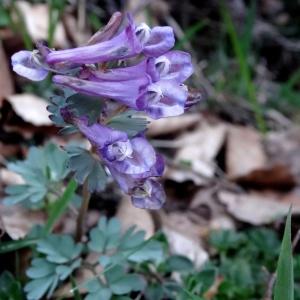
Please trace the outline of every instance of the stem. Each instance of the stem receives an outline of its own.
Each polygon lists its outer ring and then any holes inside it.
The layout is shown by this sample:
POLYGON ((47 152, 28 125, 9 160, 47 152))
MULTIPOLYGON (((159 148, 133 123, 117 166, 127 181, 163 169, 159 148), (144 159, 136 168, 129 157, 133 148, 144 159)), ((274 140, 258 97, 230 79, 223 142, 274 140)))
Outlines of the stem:
POLYGON ((90 193, 88 190, 88 183, 87 178, 83 184, 82 191, 82 203, 79 212, 77 220, 76 237, 76 241, 81 241, 82 236, 84 233, 84 223, 85 219, 89 204, 90 198, 90 193))

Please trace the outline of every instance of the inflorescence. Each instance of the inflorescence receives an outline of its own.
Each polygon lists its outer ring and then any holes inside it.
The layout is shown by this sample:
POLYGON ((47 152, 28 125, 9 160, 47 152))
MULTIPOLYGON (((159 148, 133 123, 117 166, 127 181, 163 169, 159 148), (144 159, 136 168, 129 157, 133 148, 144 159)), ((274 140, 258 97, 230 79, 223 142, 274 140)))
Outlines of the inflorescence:
MULTIPOLYGON (((113 99, 113 104, 143 112, 153 119, 176 116, 183 114, 186 108, 188 96, 188 89, 183 83, 193 72, 190 54, 182 51, 171 50, 174 46, 175 40, 172 28, 168 26, 158 26, 151 28, 144 23, 136 27, 129 13, 121 26, 121 13, 115 13, 104 29, 94 35, 85 46, 64 50, 53 50, 40 43, 37 44, 37 50, 16 52, 12 57, 13 70, 20 75, 34 81, 39 81, 45 79, 49 72, 55 73, 52 80, 57 85, 69 88, 78 93, 100 97, 99 101, 107 100, 110 104, 113 99)), ((155 178, 162 176, 164 169, 164 161, 161 155, 157 154, 142 132, 130 139, 125 132, 109 128, 101 119, 93 124, 89 124, 88 116, 75 116, 67 107, 61 109, 61 115, 66 123, 74 125, 90 142, 101 160, 124 192, 130 195, 133 203, 136 207, 150 209, 159 209, 165 201, 165 194, 161 185, 155 178)))

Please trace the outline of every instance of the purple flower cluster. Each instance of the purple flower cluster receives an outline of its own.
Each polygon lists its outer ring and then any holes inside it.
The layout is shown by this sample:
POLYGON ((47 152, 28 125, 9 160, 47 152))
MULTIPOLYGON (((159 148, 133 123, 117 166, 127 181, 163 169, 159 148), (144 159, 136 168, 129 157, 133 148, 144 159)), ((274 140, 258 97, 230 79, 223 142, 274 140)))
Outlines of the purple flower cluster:
MULTIPOLYGON (((12 56, 12 64, 15 72, 29 79, 36 81, 43 80, 49 72, 54 72, 53 82, 58 85, 68 87, 79 93, 88 95, 99 96, 99 102, 104 99, 113 100, 134 110, 143 112, 155 119, 180 115, 184 113, 188 95, 187 87, 183 83, 193 72, 190 55, 182 51, 171 50, 175 42, 174 34, 172 28, 167 26, 151 28, 144 23, 138 26, 134 24, 131 16, 127 15, 124 26, 120 26, 120 13, 116 13, 102 32, 94 37, 88 45, 71 49, 55 51, 39 44, 38 49, 32 52, 28 51, 20 51, 12 56), (107 64, 116 66, 108 69, 107 64), (121 63, 126 66, 120 68, 121 63)), ((77 117, 64 108, 61 112, 65 120, 74 124, 91 143, 99 156, 123 191, 131 196, 134 205, 141 208, 156 209, 160 208, 165 200, 164 192, 161 186, 155 179, 163 174, 164 164, 162 157, 156 153, 152 147, 141 133, 130 140, 126 133, 108 127, 98 123, 89 126, 87 116, 77 117)))

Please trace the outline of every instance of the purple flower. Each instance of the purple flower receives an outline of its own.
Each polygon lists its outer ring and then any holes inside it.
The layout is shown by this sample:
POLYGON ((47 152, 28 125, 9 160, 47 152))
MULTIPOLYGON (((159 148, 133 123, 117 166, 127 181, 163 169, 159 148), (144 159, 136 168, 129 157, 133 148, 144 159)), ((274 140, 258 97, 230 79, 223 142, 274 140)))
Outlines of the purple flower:
POLYGON ((137 36, 143 46, 143 52, 146 56, 150 56, 155 57, 159 56, 170 50, 174 46, 175 42, 174 33, 172 28, 168 26, 157 26, 151 29, 146 23, 141 23, 135 30, 137 36))
POLYGON ((50 63, 64 62, 65 61, 83 64, 95 63, 128 58, 134 56, 142 52, 142 46, 137 37, 135 33, 135 27, 131 18, 128 18, 128 24, 124 30, 120 33, 114 37, 108 40, 91 45, 69 49, 65 50, 53 51, 47 56, 47 62, 50 63))
POLYGON ((154 82, 161 80, 173 80, 179 83, 183 83, 186 80, 191 76, 193 72, 193 68, 190 54, 179 50, 176 50, 167 52, 163 55, 156 58, 150 58, 148 62, 147 70, 149 74, 154 82))
POLYGON ((148 209, 157 209, 161 208, 165 201, 166 197, 164 191, 162 187, 155 179, 155 177, 162 176, 164 169, 164 161, 161 155, 156 155, 156 162, 148 172, 141 173, 136 175, 127 175, 117 171, 113 166, 108 166, 109 169, 112 176, 118 183, 121 189, 126 193, 130 195, 133 205, 139 208, 148 209))
POLYGON ((141 24, 140 26, 136 27, 130 15, 127 15, 127 25, 123 31, 109 40, 105 40, 95 44, 66 50, 52 51, 47 57, 47 62, 50 63, 64 62, 65 61, 83 64, 89 64, 109 61, 128 58, 135 56, 143 52, 146 55, 155 57, 160 55, 171 49, 174 45, 175 41, 173 30, 172 28, 167 26, 161 27, 155 27, 151 29, 145 24, 141 24))
POLYGON ((164 117, 178 116, 184 113, 185 103, 188 96, 188 91, 186 85, 179 84, 175 81, 169 80, 162 80, 148 86, 147 90, 144 94, 140 96, 136 103, 139 110, 144 111, 153 119, 158 119, 164 117))
POLYGON ((94 77, 93 80, 84 80, 76 78, 69 76, 57 75, 53 77, 53 82, 60 85, 66 86, 80 93, 89 95, 105 97, 106 98, 113 99, 134 109, 137 109, 136 100, 147 90, 147 86, 151 83, 151 79, 144 72, 143 76, 129 80, 125 81, 109 81, 99 80, 94 77))
POLYGON ((144 78, 146 77, 148 82, 150 82, 150 73, 147 77, 147 60, 143 60, 143 61, 136 65, 131 66, 122 68, 116 68, 110 69, 103 71, 96 70, 90 67, 83 68, 79 75, 79 77, 86 80, 97 81, 125 81, 144 78))
POLYGON ((41 62, 41 58, 37 51, 28 51, 24 50, 16 53, 11 57, 11 61, 13 69, 16 73, 20 75, 33 81, 39 81, 44 80, 47 76, 48 74, 48 70, 43 66, 41 62))
POLYGON ((135 187, 132 191, 131 196, 131 200, 133 205, 138 208, 145 209, 149 209, 156 210, 161 208, 165 202, 166 198, 166 196, 163 188, 160 183, 153 179, 147 179, 140 185, 135 187))
POLYGON ((149 58, 142 61, 139 64, 127 67, 110 69, 103 71, 96 70, 91 67, 86 67, 81 71, 80 78, 97 81, 122 81, 136 79, 145 76, 145 73, 150 76, 153 82, 156 82, 160 80, 173 80, 179 83, 182 83, 192 75, 193 71, 190 54, 182 51, 173 50, 168 52, 163 55, 156 58, 149 58))
POLYGON ((77 126, 80 131, 92 144, 95 147, 100 158, 105 164, 109 170, 113 178, 116 180, 123 192, 131 195, 133 204, 140 208, 153 209, 157 209, 161 207, 165 201, 165 197, 164 192, 160 184, 153 179, 162 175, 164 170, 164 161, 161 155, 155 153, 154 149, 143 136, 139 136, 129 139, 125 133, 99 124, 95 124, 88 126, 87 118, 83 117, 79 118, 74 117, 68 109, 64 108, 61 113, 66 122, 70 122, 77 126))
POLYGON ((149 171, 156 162, 156 154, 153 148, 149 143, 144 137, 135 137, 130 140, 114 142, 103 148, 100 152, 104 161, 105 161, 108 166, 110 165, 117 171, 124 174, 135 175, 142 174, 149 171))
POLYGON ((109 164, 107 165, 113 178, 117 181, 120 187, 125 193, 130 194, 133 189, 137 186, 142 184, 146 179, 155 177, 159 177, 163 175, 165 165, 163 157, 159 154, 155 154, 155 161, 154 163, 148 171, 144 171, 140 173, 132 174, 128 175, 121 172, 116 169, 113 164, 109 164))
POLYGON ((84 80, 67 76, 57 75, 52 78, 54 83, 69 87, 78 92, 83 94, 106 97, 107 98, 113 99, 136 110, 145 111, 148 115, 154 119, 158 119, 164 117, 177 116, 184 113, 185 102, 188 95, 187 87, 172 80, 162 80, 152 84, 150 79, 145 73, 143 77, 137 78, 132 80, 116 81, 100 81, 84 80))
MULTIPOLYGON (((126 133, 96 123, 90 126, 88 126, 87 118, 73 118, 72 123, 77 126, 80 131, 94 146, 104 162, 109 168, 113 168, 117 172, 127 175, 131 175, 140 177, 142 173, 151 172, 151 168, 155 165, 157 159, 156 154, 151 144, 143 137, 137 136, 129 140, 126 133)), ((62 112, 63 117, 66 119, 66 113, 62 112)), ((68 121, 70 121, 69 117, 68 121)))
POLYGON ((111 39, 117 32, 122 22, 122 13, 118 12, 115 12, 111 17, 109 21, 104 27, 100 29, 91 37, 87 43, 87 45, 91 45, 111 39))

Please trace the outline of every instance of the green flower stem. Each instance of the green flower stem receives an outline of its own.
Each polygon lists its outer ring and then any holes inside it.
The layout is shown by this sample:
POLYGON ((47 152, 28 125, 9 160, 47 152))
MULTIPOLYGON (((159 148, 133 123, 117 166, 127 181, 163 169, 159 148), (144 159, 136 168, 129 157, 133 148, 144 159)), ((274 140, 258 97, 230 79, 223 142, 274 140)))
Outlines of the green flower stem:
POLYGON ((84 230, 85 220, 89 204, 91 194, 90 193, 88 190, 88 183, 86 179, 84 183, 83 182, 82 193, 82 203, 80 208, 78 217, 77 222, 76 235, 75 237, 77 242, 80 242, 83 234, 84 234, 84 230))

